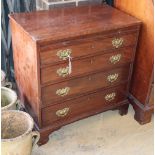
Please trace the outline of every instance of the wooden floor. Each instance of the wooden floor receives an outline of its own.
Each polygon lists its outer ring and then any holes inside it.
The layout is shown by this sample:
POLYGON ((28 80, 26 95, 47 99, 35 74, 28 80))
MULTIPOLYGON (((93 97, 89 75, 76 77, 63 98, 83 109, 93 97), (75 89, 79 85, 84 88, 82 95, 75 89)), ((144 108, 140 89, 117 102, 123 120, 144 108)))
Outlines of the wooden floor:
POLYGON ((130 107, 127 115, 122 117, 118 115, 118 111, 110 111, 96 115, 80 121, 71 124, 64 127, 50 135, 50 139, 48 143, 34 150, 32 155, 153 155, 153 120, 148 124, 142 126, 137 123, 133 118, 134 114, 132 107, 130 107))

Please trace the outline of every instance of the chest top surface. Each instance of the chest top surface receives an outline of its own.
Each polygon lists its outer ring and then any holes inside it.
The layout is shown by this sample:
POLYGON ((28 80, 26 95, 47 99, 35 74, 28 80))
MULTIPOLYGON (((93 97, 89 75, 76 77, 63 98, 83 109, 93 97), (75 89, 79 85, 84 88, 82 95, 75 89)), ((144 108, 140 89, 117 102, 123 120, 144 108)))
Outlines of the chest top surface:
POLYGON ((54 9, 49 11, 40 11, 28 13, 17 13, 9 15, 11 21, 16 23, 21 27, 22 27, 27 34, 30 35, 31 38, 36 41, 56 40, 85 35, 93 34, 116 29, 124 27, 127 27, 135 25, 140 23, 141 22, 137 19, 118 10, 107 5, 99 5, 97 6, 86 6, 71 8, 54 9))

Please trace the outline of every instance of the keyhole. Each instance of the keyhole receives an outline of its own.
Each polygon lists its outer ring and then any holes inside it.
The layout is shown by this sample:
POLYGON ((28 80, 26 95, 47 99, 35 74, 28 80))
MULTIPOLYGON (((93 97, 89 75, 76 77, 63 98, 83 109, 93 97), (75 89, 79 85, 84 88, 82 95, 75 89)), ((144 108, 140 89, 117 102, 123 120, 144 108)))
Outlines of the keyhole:
POLYGON ((91 76, 89 76, 89 81, 91 81, 91 76))

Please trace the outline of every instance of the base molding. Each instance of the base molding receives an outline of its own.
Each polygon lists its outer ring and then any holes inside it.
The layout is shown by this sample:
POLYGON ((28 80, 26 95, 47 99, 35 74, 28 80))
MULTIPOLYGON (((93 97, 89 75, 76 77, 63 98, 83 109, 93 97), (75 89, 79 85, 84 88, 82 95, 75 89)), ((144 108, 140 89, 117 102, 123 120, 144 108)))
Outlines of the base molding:
POLYGON ((135 97, 130 94, 129 98, 129 102, 130 102, 134 109, 135 113, 134 117, 136 121, 140 123, 141 125, 151 122, 152 115, 154 111, 154 107, 152 106, 145 105, 139 102, 135 97))
POLYGON ((71 119, 69 120, 64 121, 66 122, 58 122, 53 124, 53 125, 45 127, 39 128, 37 124, 35 122, 35 127, 34 129, 38 131, 39 131, 40 135, 40 139, 38 145, 42 145, 49 141, 49 135, 53 132, 61 128, 61 127, 71 123, 88 117, 91 116, 98 114, 105 111, 112 110, 119 110, 119 114, 122 116, 127 114, 128 112, 129 103, 128 100, 125 100, 125 101, 120 104, 119 104, 114 107, 115 106, 107 108, 103 107, 103 109, 101 109, 90 111, 90 112, 79 116, 71 119))

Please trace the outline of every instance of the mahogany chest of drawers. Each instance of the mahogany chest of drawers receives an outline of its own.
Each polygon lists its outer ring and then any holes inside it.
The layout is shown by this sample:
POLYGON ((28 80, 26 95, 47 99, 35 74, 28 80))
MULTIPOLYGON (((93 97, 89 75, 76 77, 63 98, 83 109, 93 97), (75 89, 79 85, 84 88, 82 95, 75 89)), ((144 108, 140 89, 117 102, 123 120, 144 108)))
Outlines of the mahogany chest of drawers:
POLYGON ((119 109, 121 115, 126 114, 128 109, 128 93, 132 72, 133 64, 141 22, 133 17, 130 16, 107 5, 102 5, 98 6, 85 6, 76 8, 54 9, 50 11, 44 11, 29 13, 11 14, 10 17, 13 45, 13 51, 15 74, 16 81, 21 99, 24 104, 26 109, 34 119, 36 124, 36 129, 40 131, 41 135, 41 143, 46 142, 50 133, 64 125, 83 118, 111 109, 119 109))

